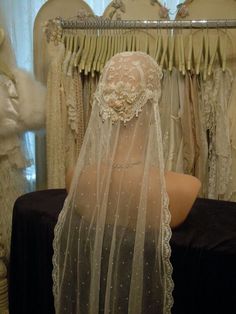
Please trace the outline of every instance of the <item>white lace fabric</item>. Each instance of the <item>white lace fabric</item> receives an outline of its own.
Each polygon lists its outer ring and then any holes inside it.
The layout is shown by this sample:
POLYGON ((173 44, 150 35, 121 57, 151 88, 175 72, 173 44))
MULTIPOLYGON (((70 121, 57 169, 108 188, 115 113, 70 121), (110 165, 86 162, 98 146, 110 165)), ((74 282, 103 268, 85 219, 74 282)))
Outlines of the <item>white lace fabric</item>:
POLYGON ((15 200, 26 191, 26 183, 23 174, 23 169, 27 166, 27 161, 24 154, 20 137, 18 133, 20 129, 19 116, 17 109, 19 106, 19 98, 17 93, 15 84, 10 79, 4 75, 0 75, 0 138, 0 212, 0 232, 1 242, 4 246, 6 251, 6 257, 9 258, 10 250, 11 229, 12 221, 12 213, 15 200))
POLYGON ((105 66, 100 83, 95 94, 95 98, 101 109, 100 113, 103 119, 111 118, 113 122, 119 120, 125 123, 129 121, 140 112, 149 99, 157 103, 160 96, 160 82, 162 74, 157 64, 150 57, 150 61, 152 61, 153 68, 149 68, 149 64, 144 62, 140 57, 141 52, 135 55, 131 52, 125 52, 125 53, 118 55, 105 66))
POLYGON ((228 186, 230 182, 232 173, 232 167, 231 169, 232 162, 230 138, 230 127, 228 115, 228 107, 232 82, 232 74, 228 69, 224 72, 219 68, 214 70, 213 75, 206 81, 201 81, 202 107, 202 115, 205 132, 208 132, 208 179, 207 186, 208 192, 206 196, 213 199, 224 199, 228 200, 230 197, 230 190, 228 186))
POLYGON ((55 229, 53 265, 53 287, 56 313, 91 313, 128 313, 133 314, 150 313, 170 314, 173 302, 172 293, 173 287, 169 240, 171 236, 170 219, 164 174, 163 150, 158 103, 160 95, 161 70, 152 58, 141 52, 126 52, 115 55, 106 65, 99 82, 95 95, 90 119, 75 170, 69 194, 60 215, 55 229))
POLYGON ((58 45, 56 53, 53 49, 51 53, 53 56, 48 75, 47 106, 46 120, 47 142, 47 184, 48 188, 65 188, 65 175, 67 170, 75 164, 83 141, 85 125, 84 120, 83 100, 82 91, 82 84, 80 74, 77 69, 74 69, 72 75, 68 76, 63 73, 62 68, 62 64, 65 52, 63 45, 58 45))

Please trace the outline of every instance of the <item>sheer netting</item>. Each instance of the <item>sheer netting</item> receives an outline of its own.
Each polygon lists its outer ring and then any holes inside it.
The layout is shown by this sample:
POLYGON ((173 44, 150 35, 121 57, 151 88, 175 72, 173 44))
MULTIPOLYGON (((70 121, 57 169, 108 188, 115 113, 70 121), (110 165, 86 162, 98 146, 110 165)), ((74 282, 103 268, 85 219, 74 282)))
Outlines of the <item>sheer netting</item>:
POLYGON ((76 165, 71 187, 55 229, 53 265, 53 274, 55 305, 56 313, 82 313, 86 314, 107 313, 133 314, 146 313, 171 314, 173 285, 169 243, 171 232, 169 225, 170 217, 164 174, 163 152, 158 105, 161 90, 160 86, 161 70, 152 58, 142 52, 125 52, 116 55, 106 64, 100 79, 95 95, 90 119, 80 154, 76 165))

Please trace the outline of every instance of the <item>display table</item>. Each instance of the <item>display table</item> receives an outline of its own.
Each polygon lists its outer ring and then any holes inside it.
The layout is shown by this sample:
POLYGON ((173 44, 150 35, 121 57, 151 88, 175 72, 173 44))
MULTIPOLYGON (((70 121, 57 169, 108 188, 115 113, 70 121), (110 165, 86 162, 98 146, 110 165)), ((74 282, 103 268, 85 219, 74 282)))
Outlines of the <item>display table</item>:
MULTIPOLYGON (((172 312, 174 314, 236 314, 236 203, 230 202, 201 199, 197 199, 186 221, 179 227, 175 229, 171 240, 172 252, 171 261, 174 269, 173 278, 175 283, 174 296, 175 303, 172 312)), ((52 251, 53 230, 66 195, 65 190, 58 189, 56 190, 47 190, 35 192, 24 195, 17 199, 14 206, 10 263, 9 268, 9 284, 10 314, 54 314, 52 287, 52 251)))

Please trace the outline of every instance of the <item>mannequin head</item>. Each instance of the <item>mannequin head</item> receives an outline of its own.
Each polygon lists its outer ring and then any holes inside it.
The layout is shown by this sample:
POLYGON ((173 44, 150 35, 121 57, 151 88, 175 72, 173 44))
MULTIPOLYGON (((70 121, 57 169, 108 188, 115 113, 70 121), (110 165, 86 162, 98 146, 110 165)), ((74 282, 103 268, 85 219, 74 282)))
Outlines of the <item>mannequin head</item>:
POLYGON ((154 116, 154 110, 158 111, 158 103, 161 89, 160 84, 162 72, 157 63, 149 56, 142 52, 124 52, 116 55, 109 60, 104 69, 97 88, 95 96, 100 110, 100 114, 103 121, 111 121, 115 126, 119 127, 119 135, 116 156, 119 161, 126 157, 128 150, 134 159, 140 159, 145 153, 145 148, 148 142, 149 133, 153 123, 154 116))

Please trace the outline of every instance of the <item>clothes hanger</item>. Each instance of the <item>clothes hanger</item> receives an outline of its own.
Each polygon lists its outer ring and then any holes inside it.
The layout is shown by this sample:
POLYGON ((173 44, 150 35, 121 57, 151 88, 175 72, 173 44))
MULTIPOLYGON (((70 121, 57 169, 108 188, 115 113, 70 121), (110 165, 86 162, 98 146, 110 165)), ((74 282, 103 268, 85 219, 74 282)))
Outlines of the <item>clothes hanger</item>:
POLYGON ((131 47, 131 51, 136 51, 136 31, 135 29, 132 37, 131 47))
POLYGON ((123 51, 122 48, 123 50, 123 37, 124 37, 121 31, 121 30, 118 31, 117 40, 117 53, 119 53, 123 51))
POLYGON ((127 37, 125 33, 121 34, 121 51, 124 52, 122 51, 127 51, 127 37))
POLYGON ((101 39, 99 43, 98 42, 99 48, 98 52, 97 50, 96 53, 96 57, 95 55, 96 63, 94 69, 95 70, 98 72, 99 72, 100 64, 101 59, 103 51, 105 41, 105 37, 104 30, 100 30, 100 35, 99 35, 101 39))
POLYGON ((92 68, 92 64, 94 59, 97 42, 97 39, 98 37, 96 33, 91 35, 91 41, 88 57, 85 64, 85 75, 86 75, 90 72, 92 68))
POLYGON ((203 38, 203 46, 204 58, 203 75, 203 80, 206 80, 207 78, 207 74, 209 59, 209 35, 208 28, 204 31, 203 38))
POLYGON ((85 65, 90 51, 92 39, 92 35, 89 31, 87 35, 86 33, 85 42, 85 43, 81 58, 79 65, 79 70, 81 73, 84 69, 85 71, 85 65))
POLYGON ((126 33, 127 38, 126 36, 127 47, 127 51, 132 51, 132 46, 133 34, 132 32, 134 31, 130 31, 126 33))
POLYGON ((97 69, 96 67, 97 72, 100 72, 101 64, 104 53, 105 48, 106 50, 107 39, 107 35, 106 30, 103 30, 102 41, 101 51, 97 62, 97 69))
POLYGON ((181 55, 180 53, 181 59, 181 71, 184 76, 186 73, 185 62, 185 58, 184 43, 184 39, 183 30, 181 27, 180 38, 180 49, 181 55))
POLYGON ((163 68, 165 59, 167 54, 168 46, 168 35, 165 31, 162 35, 162 52, 160 62, 160 66, 162 70, 163 68))
POLYGON ((154 59, 155 59, 158 46, 159 32, 158 26, 154 31, 153 33, 148 32, 147 35, 148 33, 148 52, 150 56, 154 59))
POLYGON ((178 67, 179 72, 182 72, 181 63, 181 49, 180 38, 180 34, 178 30, 175 34, 175 42, 176 50, 175 48, 176 56, 175 55, 176 63, 176 67, 178 67), (178 65, 177 63, 178 61, 178 65))
POLYGON ((63 73, 67 75, 68 70, 71 57, 73 44, 73 35, 69 34, 66 34, 65 37, 65 55, 64 60, 62 64, 62 69, 63 73))
POLYGON ((116 30, 112 37, 111 46, 111 57, 114 56, 117 52, 118 54, 118 37, 117 30, 116 30))
POLYGON ((80 35, 79 33, 78 40, 79 50, 77 51, 74 62, 74 66, 77 67, 78 67, 82 54, 85 44, 85 38, 86 36, 84 32, 83 31, 80 35))
POLYGON ((149 54, 154 60, 155 58, 155 53, 157 49, 157 33, 155 33, 154 37, 150 36, 149 35, 148 40, 149 54))
POLYGON ((121 52, 126 51, 127 51, 127 36, 126 32, 122 31, 121 36, 121 52))
MULTIPOLYGON (((164 68, 167 69, 168 69, 169 61, 168 54, 168 50, 167 48, 167 52, 164 59, 164 68)), ((168 44, 169 46, 169 42, 168 40, 168 44)))
POLYGON ((162 36, 160 28, 158 28, 157 42, 155 56, 154 60, 155 59, 157 63, 159 63, 160 55, 161 55, 162 43, 162 36))
POLYGON ((212 73, 212 68, 216 57, 219 44, 219 35, 218 33, 216 34, 211 34, 211 36, 209 38, 209 57, 210 59, 208 67, 208 75, 210 76, 212 73))
POLYGON ((100 65, 99 70, 101 73, 105 64, 106 58, 108 51, 108 34, 106 34, 105 37, 104 45, 100 61, 100 65))
POLYGON ((111 47, 111 57, 118 53, 118 36, 117 29, 112 36, 111 47))
POLYGON ((193 31, 191 27, 190 33, 188 39, 188 49, 187 64, 187 70, 189 70, 190 71, 192 67, 193 53, 193 31))
POLYGON ((219 46, 220 50, 221 60, 222 71, 225 72, 226 68, 226 60, 227 44, 228 36, 227 29, 225 29, 225 32, 224 30, 222 36, 219 37, 219 46))
POLYGON ((92 77, 94 76, 94 72, 96 71, 97 64, 100 53, 101 52, 102 42, 103 37, 100 30, 98 30, 97 36, 99 37, 97 37, 95 53, 92 66, 92 77))
POLYGON ((144 52, 145 53, 149 54, 149 41, 148 39, 149 35, 146 31, 144 34, 144 39, 141 40, 140 38, 140 50, 144 52))
POLYGON ((73 73, 74 63, 76 55, 78 48, 78 44, 79 36, 80 35, 77 34, 73 35, 73 51, 70 59, 68 68, 67 75, 71 76, 73 73))
POLYGON ((104 65, 105 65, 110 58, 111 58, 112 54, 112 41, 114 45, 114 36, 112 34, 111 30, 108 30, 108 38, 107 47, 107 51, 106 53, 104 65))
POLYGON ((117 36, 117 49, 118 53, 122 52, 122 37, 121 39, 122 36, 120 32, 120 30, 117 36))
MULTIPOLYGON (((222 71, 224 72, 226 71, 227 63, 227 52, 229 48, 230 40, 230 38, 227 27, 226 28, 222 30, 221 35, 219 37, 219 44, 221 59, 221 63, 222 71)), ((226 22, 226 27, 227 25, 227 20, 226 22)), ((233 49, 233 47, 230 48, 233 49)))
POLYGON ((118 30, 115 30, 112 35, 111 47, 110 50, 111 50, 110 53, 110 57, 111 57, 118 53, 119 52, 118 49, 118 30))
MULTIPOLYGON (((129 30, 122 34, 123 39, 121 40, 126 42, 126 49, 120 51, 140 51, 147 52, 149 49, 149 44, 148 37, 150 37, 148 33, 146 31, 139 29, 138 30, 132 29, 134 30, 129 30), (142 37, 142 33, 144 34, 144 38, 142 37)), ((122 43, 122 47, 124 46, 122 43)))
POLYGON ((96 40, 97 40, 93 33, 91 33, 90 36, 91 36, 90 39, 90 44, 88 52, 87 57, 85 60, 84 70, 84 74, 87 75, 89 71, 90 72, 92 65, 90 62, 92 62, 91 59, 92 59, 92 55, 94 51, 94 50, 96 47, 96 40))
POLYGON ((68 34, 64 34, 64 39, 63 37, 64 41, 65 49, 65 53, 66 55, 69 49, 69 45, 70 35, 68 34))
POLYGON ((126 51, 126 37, 122 31, 120 35, 121 36, 121 40, 120 38, 121 41, 120 46, 120 52, 126 51))
POLYGON ((136 51, 140 51, 141 50, 140 45, 141 47, 140 38, 140 37, 138 33, 136 32, 134 37, 135 39, 135 47, 136 51))
POLYGON ((168 67, 169 71, 172 71, 173 67, 174 56, 175 44, 175 38, 172 30, 170 30, 168 38, 168 48, 169 62, 168 67))
POLYGON ((196 41, 196 37, 194 38, 193 39, 193 50, 195 71, 197 75, 199 74, 203 51, 203 32, 201 31, 199 32, 199 36, 196 41))

